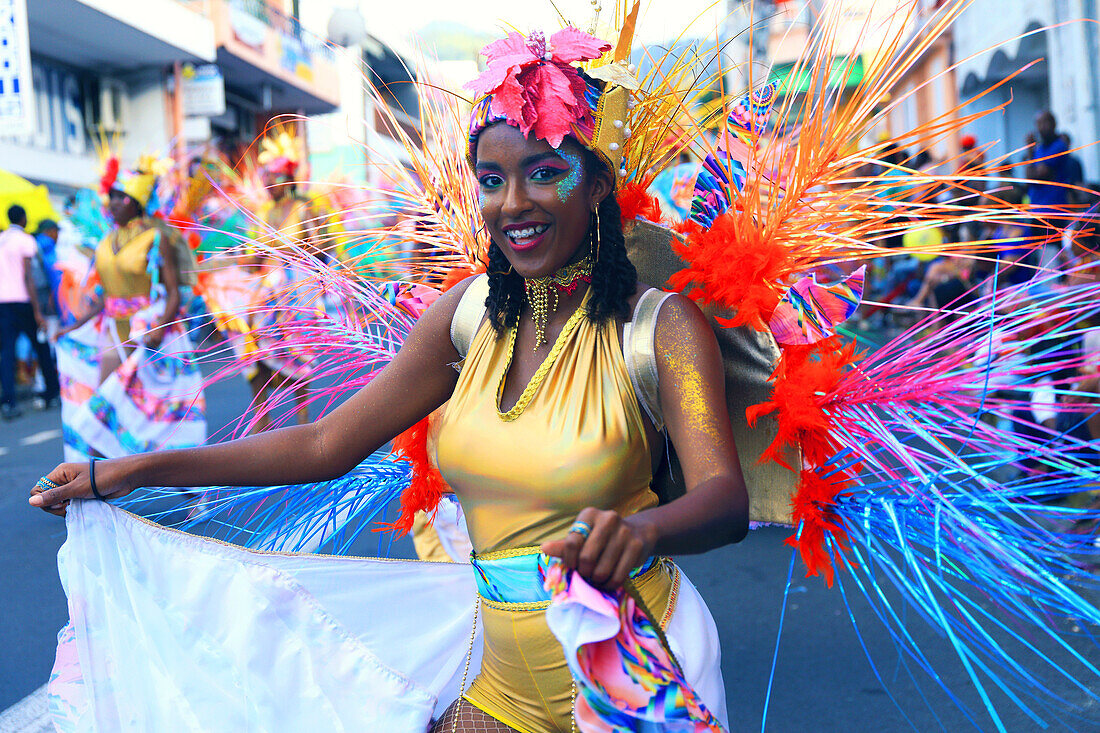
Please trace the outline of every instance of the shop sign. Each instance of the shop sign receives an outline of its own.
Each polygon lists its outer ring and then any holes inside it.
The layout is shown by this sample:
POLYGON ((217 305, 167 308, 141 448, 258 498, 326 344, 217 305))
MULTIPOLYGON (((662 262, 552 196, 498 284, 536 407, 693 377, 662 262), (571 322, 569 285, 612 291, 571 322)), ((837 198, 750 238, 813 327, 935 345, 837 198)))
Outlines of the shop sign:
POLYGON ((281 34, 281 64, 283 68, 309 83, 313 81, 312 59, 303 42, 299 39, 287 34, 281 34))
POLYGON ((236 39, 240 42, 262 52, 269 26, 265 21, 249 12, 246 8, 234 3, 230 8, 230 25, 236 39))
POLYGON ((12 135, 29 134, 34 128, 34 101, 32 70, 30 59, 25 0, 0 0, 0 134, 12 135))
POLYGON ((215 116, 223 114, 226 108, 224 79, 217 65, 213 64, 194 66, 187 64, 182 71, 182 92, 184 113, 189 116, 215 116))
POLYGON ((33 125, 28 134, 3 135, 6 139, 34 149, 77 156, 82 156, 90 150, 90 145, 84 122, 85 94, 80 77, 70 71, 42 63, 36 60, 31 62, 31 74, 34 93, 33 125))

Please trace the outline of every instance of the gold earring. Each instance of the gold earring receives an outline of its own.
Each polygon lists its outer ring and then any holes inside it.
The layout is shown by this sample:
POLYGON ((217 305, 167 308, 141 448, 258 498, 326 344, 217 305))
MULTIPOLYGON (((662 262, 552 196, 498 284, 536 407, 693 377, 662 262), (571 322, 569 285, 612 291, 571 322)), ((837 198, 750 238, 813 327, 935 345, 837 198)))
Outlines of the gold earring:
POLYGON ((595 218, 594 251, 594 263, 599 261, 600 234, 600 221, 598 207, 594 210, 595 218))

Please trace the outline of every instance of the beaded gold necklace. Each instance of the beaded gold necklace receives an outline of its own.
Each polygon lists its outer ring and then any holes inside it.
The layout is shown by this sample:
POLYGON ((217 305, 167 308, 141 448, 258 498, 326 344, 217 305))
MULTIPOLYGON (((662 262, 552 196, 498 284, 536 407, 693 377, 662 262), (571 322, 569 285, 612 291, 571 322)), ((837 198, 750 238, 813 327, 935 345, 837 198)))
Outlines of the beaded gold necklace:
POLYGON ((580 260, 567 265, 553 274, 537 278, 526 278, 524 282, 527 298, 532 310, 532 316, 536 330, 535 349, 547 343, 545 332, 549 316, 558 306, 560 293, 564 292, 567 296, 572 295, 581 283, 591 284, 593 263, 590 254, 580 260))
POLYGON ((506 379, 514 358, 516 337, 518 332, 518 324, 510 329, 507 361, 498 383, 496 405, 498 416, 502 421, 509 422, 514 420, 522 414, 544 380, 571 336, 577 329, 586 315, 587 296, 563 327, 551 350, 523 390, 515 405, 506 412, 500 410, 506 379))

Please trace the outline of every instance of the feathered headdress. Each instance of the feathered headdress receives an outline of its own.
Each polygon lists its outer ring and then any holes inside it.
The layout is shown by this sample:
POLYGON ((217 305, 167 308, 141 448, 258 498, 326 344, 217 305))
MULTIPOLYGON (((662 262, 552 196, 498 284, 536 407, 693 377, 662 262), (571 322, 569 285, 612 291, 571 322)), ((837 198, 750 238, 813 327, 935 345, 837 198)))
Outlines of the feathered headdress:
POLYGON ((598 61, 612 48, 611 44, 570 25, 549 36, 539 30, 525 36, 515 31, 481 50, 487 61, 486 71, 464 87, 481 96, 473 110, 470 123, 468 161, 474 165, 478 136, 488 125, 502 121, 519 128, 525 136, 545 140, 553 147, 558 148, 566 136, 572 135, 585 147, 595 152, 614 174, 619 171, 623 156, 622 147, 630 132, 626 124, 630 88, 632 76, 625 70, 615 75, 596 73, 589 75, 577 64, 598 61))
POLYGON ((260 165, 266 170, 277 175, 286 176, 291 178, 295 176, 303 156, 300 143, 296 135, 286 127, 281 127, 276 130, 274 135, 270 135, 261 141, 261 149, 257 158, 260 165))
POLYGON ((146 213, 155 201, 158 179, 171 168, 172 160, 160 160, 155 156, 147 154, 140 156, 133 169, 122 169, 118 152, 113 150, 105 137, 101 137, 96 149, 101 161, 101 170, 99 182, 99 193, 105 197, 113 190, 121 191, 135 200, 146 213))

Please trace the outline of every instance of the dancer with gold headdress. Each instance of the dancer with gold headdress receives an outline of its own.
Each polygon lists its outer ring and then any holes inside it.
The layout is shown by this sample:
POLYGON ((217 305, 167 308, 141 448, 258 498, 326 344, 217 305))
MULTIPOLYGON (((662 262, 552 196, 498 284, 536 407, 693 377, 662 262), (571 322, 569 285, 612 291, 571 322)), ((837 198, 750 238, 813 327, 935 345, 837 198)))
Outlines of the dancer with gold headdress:
POLYGON ((256 273, 256 293, 250 323, 252 334, 246 337, 245 352, 256 352, 256 358, 249 359, 248 379, 254 398, 255 417, 252 424, 253 431, 262 431, 270 425, 272 407, 268 402, 268 392, 290 388, 294 393, 296 419, 299 425, 309 421, 304 384, 312 374, 310 355, 292 349, 283 337, 282 325, 300 316, 302 310, 313 311, 305 297, 296 297, 297 286, 304 278, 300 268, 295 266, 287 255, 294 250, 316 256, 321 254, 316 248, 315 217, 311 203, 299 190, 297 177, 302 155, 300 142, 290 129, 283 126, 262 140, 258 159, 264 183, 272 199, 255 236, 259 248, 244 258, 245 264, 256 273))
POLYGON ((119 158, 108 155, 100 183, 114 227, 97 245, 92 266, 99 283, 96 301, 59 335, 59 369, 62 373, 63 413, 66 455, 72 459, 82 456, 114 457, 168 447, 203 445, 206 437, 202 377, 195 362, 187 324, 179 322, 191 300, 194 266, 190 251, 174 228, 149 214, 156 208, 158 179, 165 166, 151 156, 142 156, 133 170, 119 170, 119 158))
MULTIPOLYGON (((375 313, 385 335, 342 321, 316 327, 313 341, 345 354, 385 355, 383 366, 354 383, 356 393, 318 421, 208 447, 57 467, 32 490, 31 505, 67 516, 69 540, 61 554, 73 624, 58 651, 80 647, 80 668, 58 663, 58 684, 90 693, 97 724, 165 728, 184 717, 205 730, 335 728, 396 731, 720 730, 728 725, 716 630, 700 596, 667 554, 699 552, 744 538, 751 520, 796 525, 791 540, 811 573, 855 579, 904 651, 934 673, 883 585, 893 584, 959 655, 998 725, 997 710, 981 688, 990 678, 1020 706, 1051 692, 1022 673, 1017 657, 1067 674, 1029 639, 1041 635, 1075 652, 1059 620, 1100 625, 1094 577, 1074 570, 1067 555, 1087 550, 1046 528, 1057 514, 1032 498, 1071 491, 1098 475, 1065 434, 1031 442, 973 417, 990 404, 1003 415, 1013 404, 986 389, 1004 376, 1041 374, 1066 362, 1049 348, 1010 354, 980 352, 982 332, 1017 335, 1040 347, 1068 321, 1099 310, 1096 286, 1059 294, 1057 316, 1015 288, 921 340, 920 330, 866 358, 840 339, 841 326, 861 302, 864 271, 827 285, 804 273, 825 264, 889 255, 882 241, 904 228, 968 219, 1012 220, 1028 212, 1009 206, 935 208, 919 197, 946 182, 921 177, 901 200, 887 177, 859 173, 886 145, 860 151, 849 144, 875 126, 897 69, 873 68, 844 105, 826 95, 835 66, 827 43, 815 44, 798 138, 769 147, 758 144, 781 87, 772 81, 726 103, 726 126, 716 146, 689 121, 669 135, 687 105, 673 74, 658 69, 640 84, 627 63, 638 6, 622 16, 616 45, 570 26, 553 33, 512 34, 486 47, 487 69, 473 84, 474 113, 428 112, 467 123, 421 155, 421 208, 447 261, 485 272, 437 279, 452 286, 414 319, 383 301, 376 289, 318 272, 375 313), (107 503, 149 486, 224 486, 225 506, 268 524, 260 549, 282 550, 316 531, 340 544, 349 513, 372 513, 402 491, 403 523, 452 488, 464 509, 474 551, 470 564, 292 556, 211 542, 139 521, 107 503), (665 228, 646 187, 688 142, 702 148, 689 221, 665 228), (1044 464, 1044 474, 1001 484, 992 473, 994 446, 1044 464), (399 433, 415 466, 368 456, 399 433), (1016 653, 987 640, 1026 625, 1016 653), (679 490, 656 496, 666 475, 676 475, 679 490), (642 279, 686 290, 693 298, 648 287, 642 279)), ((988 254, 997 245, 942 245, 944 254, 988 254)), ((898 57, 919 60, 921 49, 906 46, 898 57)), ((1082 658, 1089 681, 1100 674, 1082 658)))

